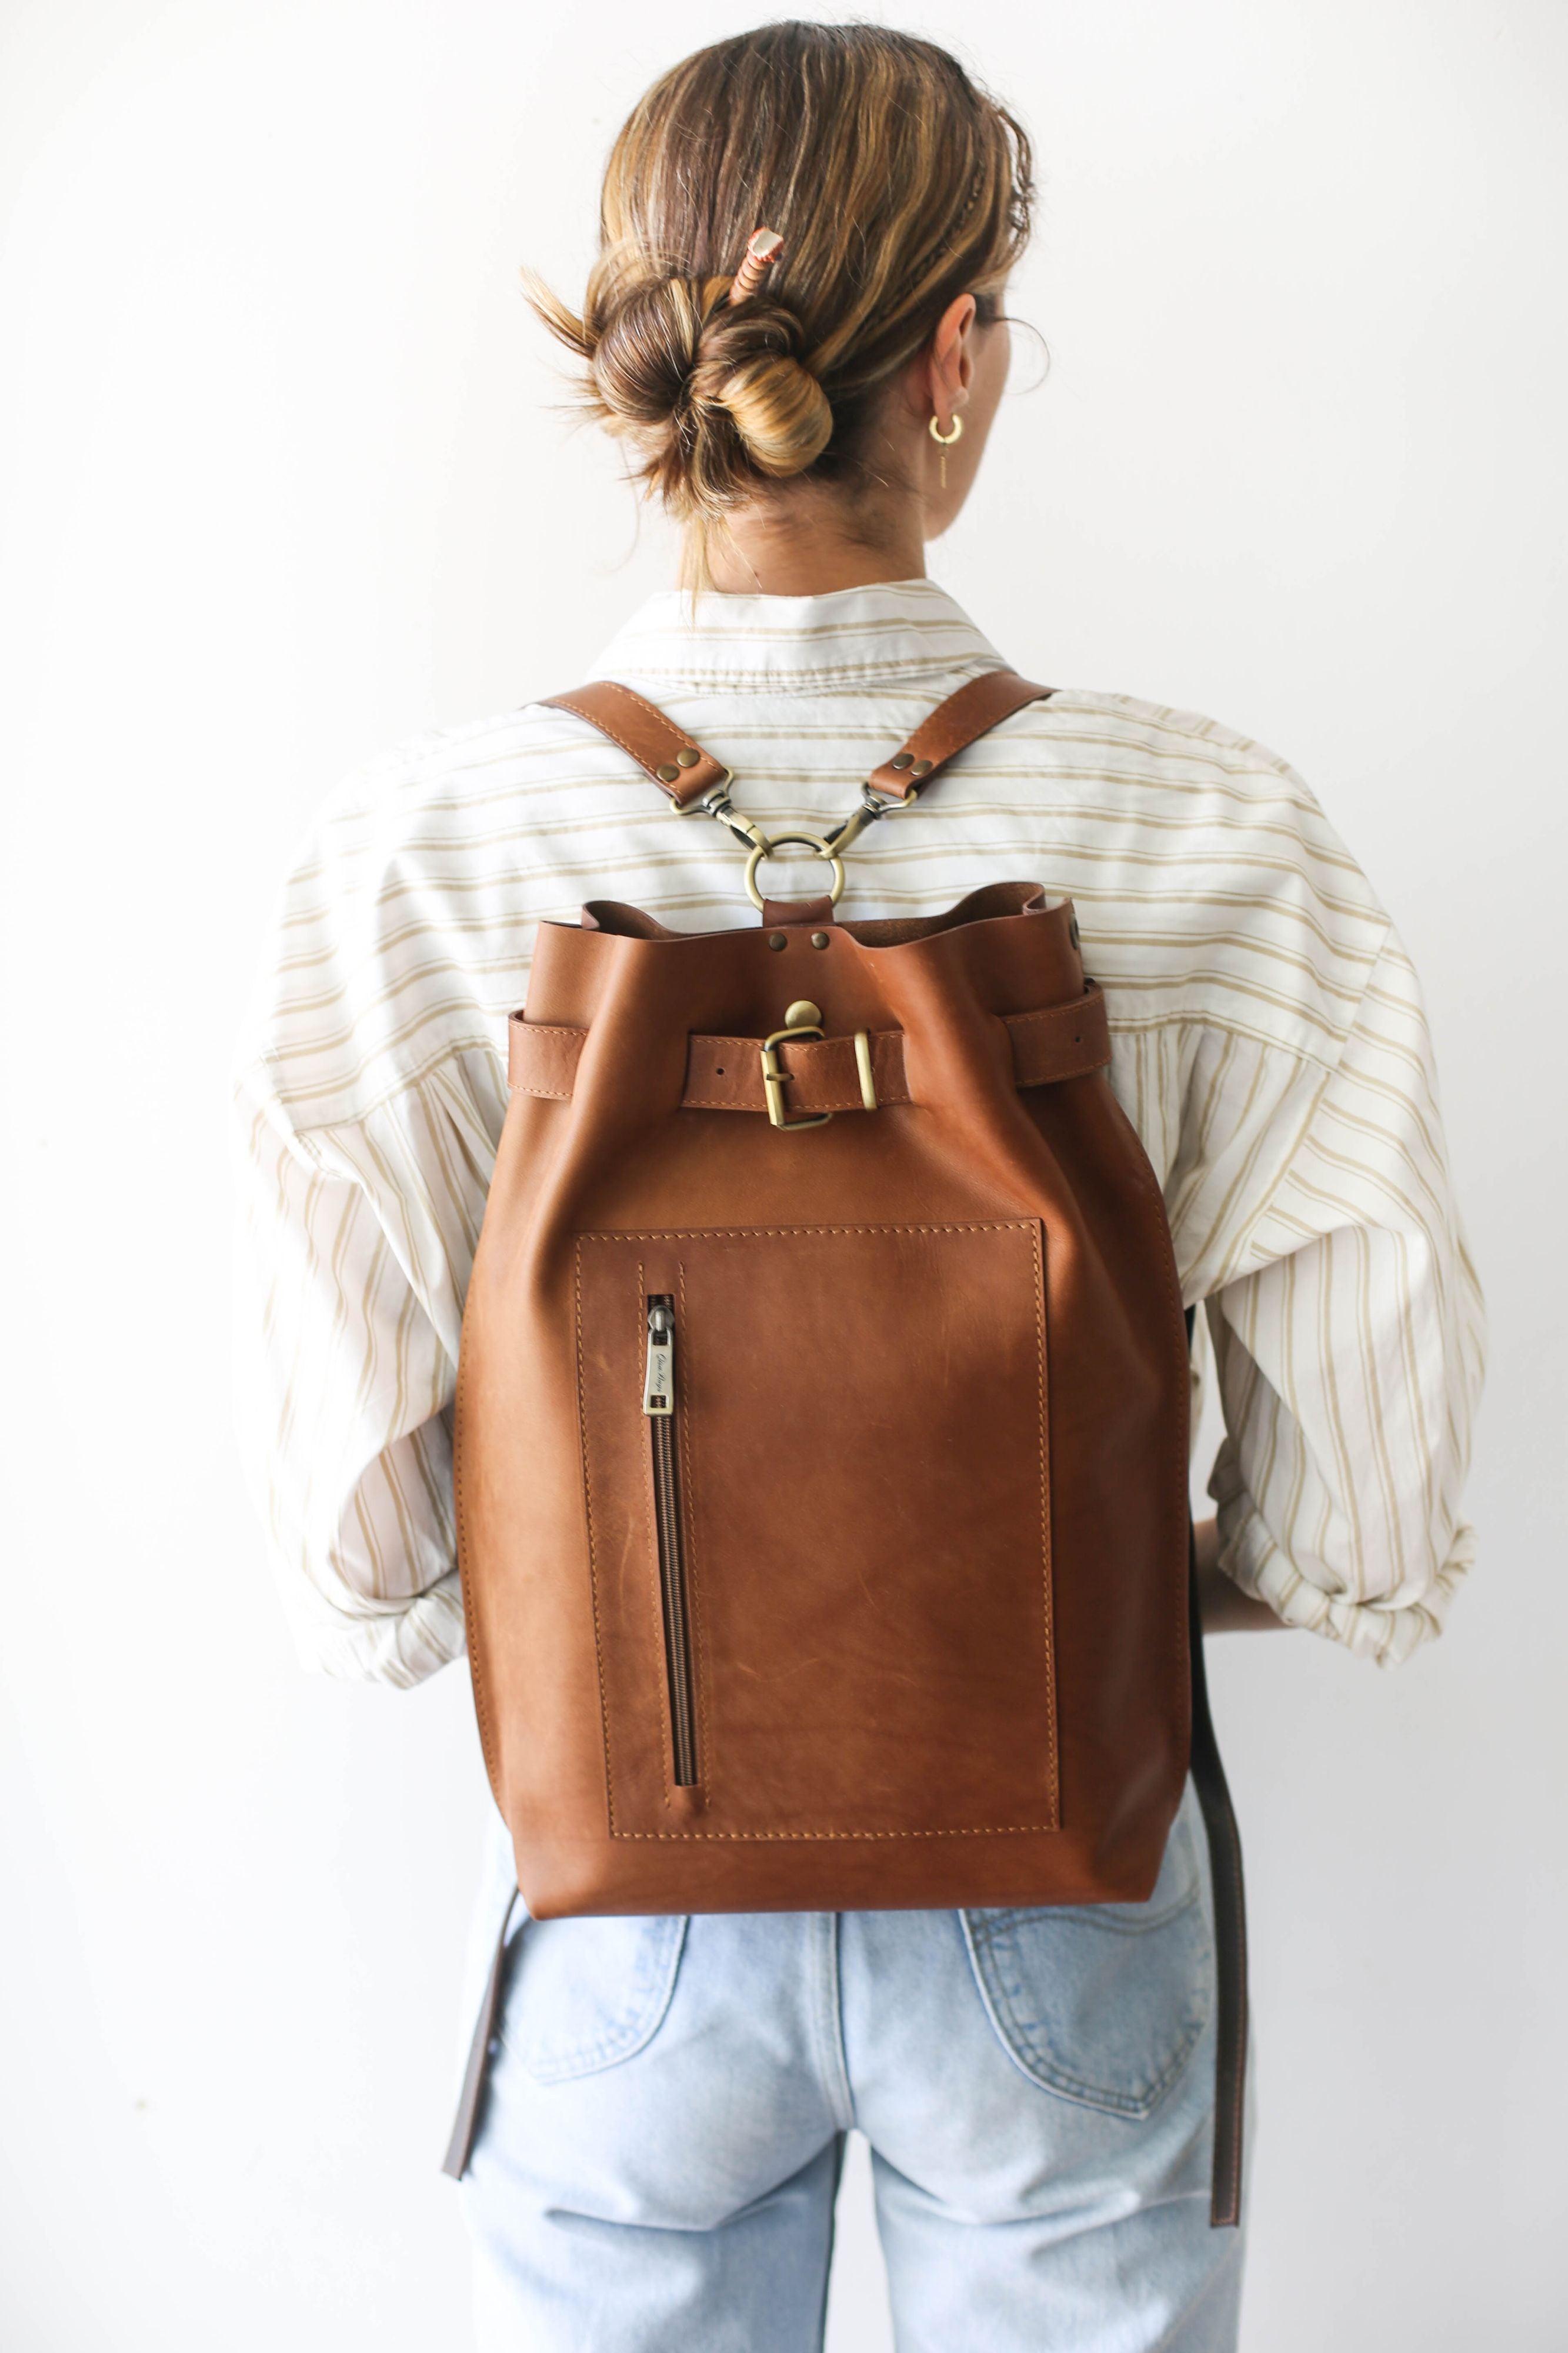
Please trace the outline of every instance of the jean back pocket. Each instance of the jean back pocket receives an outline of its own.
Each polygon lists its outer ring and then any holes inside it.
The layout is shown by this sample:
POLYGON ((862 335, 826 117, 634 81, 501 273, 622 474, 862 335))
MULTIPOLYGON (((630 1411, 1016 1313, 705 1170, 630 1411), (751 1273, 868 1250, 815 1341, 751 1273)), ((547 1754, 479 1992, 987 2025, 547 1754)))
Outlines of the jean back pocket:
POLYGON ((506 1997, 500 2040, 536 2083, 552 2084, 597 2072, 630 2058, 646 2047, 661 2023, 672 1998, 687 1922, 684 1915, 640 1916, 605 1915, 527 1921, 506 1997))
POLYGON ((1181 2075, 1208 2018, 1213 1989, 1213 1946, 1200 1896, 1199 1857, 1190 1793, 1173 1826, 1154 1891, 1146 1904, 965 1911, 963 1918, 973 1969, 984 2008, 1006 2053, 1033 2082, 1068 2099, 1135 2120, 1150 2116, 1181 2075))

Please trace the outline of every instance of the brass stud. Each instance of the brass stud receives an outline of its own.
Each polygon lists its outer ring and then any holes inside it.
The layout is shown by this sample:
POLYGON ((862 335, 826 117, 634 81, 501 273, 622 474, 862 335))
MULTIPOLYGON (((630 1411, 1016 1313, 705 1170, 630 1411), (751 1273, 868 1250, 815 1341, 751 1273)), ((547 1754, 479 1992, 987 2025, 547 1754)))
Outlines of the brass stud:
POLYGON ((770 949, 776 951, 783 950, 786 945, 786 938, 783 933, 773 933, 769 935, 767 944, 770 949))
POLYGON ((820 1008, 809 1000, 796 1000, 786 1008, 784 1018, 786 1028, 795 1029, 804 1027, 820 1028, 823 1018, 820 1008))
POLYGON ((699 764, 702 755, 697 748, 687 747, 677 754, 677 765, 681 768, 690 768, 699 764))
POLYGON ((829 944, 828 934, 817 930, 811 934, 811 944, 814 948, 820 949, 826 949, 829 944))
POLYGON ((915 778, 922 777, 930 774, 934 765, 930 759, 921 759, 912 762, 911 774, 915 778))
POLYGON ((679 776, 679 769, 674 764, 666 763, 658 765, 655 773, 660 782, 668 784, 677 781, 679 776))
POLYGON ((911 753, 905 751, 894 755, 889 764, 893 769, 901 771, 910 766, 913 757, 911 753))

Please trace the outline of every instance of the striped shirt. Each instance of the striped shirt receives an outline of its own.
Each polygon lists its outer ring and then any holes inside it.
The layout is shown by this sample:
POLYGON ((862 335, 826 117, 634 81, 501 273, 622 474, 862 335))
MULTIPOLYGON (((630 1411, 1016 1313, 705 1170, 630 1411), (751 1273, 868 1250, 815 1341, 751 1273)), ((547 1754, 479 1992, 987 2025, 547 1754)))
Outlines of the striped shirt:
MULTIPOLYGON (((1459 1506, 1482 1361, 1482 1306, 1452 1198, 1429 1040, 1415 976, 1388 918, 1301 779, 1271 753, 1210 721, 1118 695, 1067 690, 1020 712, 963 755, 917 807, 871 828, 850 852, 846 918, 936 912, 986 879, 1036 879, 1076 902, 1087 967, 1105 988, 1114 1046, 1110 1079, 1162 1180, 1186 1302, 1205 1302, 1226 1432, 1212 1475, 1225 1570, 1288 1621, 1393 1662, 1438 1630, 1474 1548, 1459 1506)), ((411 1684, 463 1647, 451 1489, 451 1415, 462 1308, 507 1099, 503 1025, 525 997, 534 923, 573 920, 584 898, 627 899, 681 929, 748 923, 735 840, 705 817, 679 818, 630 759, 571 714, 531 705, 428 736, 353 774, 327 803, 281 897, 237 1068, 237 1143, 244 1196, 237 1332, 241 1440, 299 1645, 326 1672, 411 1684)), ((770 829, 826 827, 853 807, 862 780, 939 700, 1003 659, 939 586, 921 580, 803 597, 656 595, 614 640, 592 674, 626 680, 734 769, 736 804, 770 829)), ((815 889, 805 870, 769 867, 775 892, 815 889)))

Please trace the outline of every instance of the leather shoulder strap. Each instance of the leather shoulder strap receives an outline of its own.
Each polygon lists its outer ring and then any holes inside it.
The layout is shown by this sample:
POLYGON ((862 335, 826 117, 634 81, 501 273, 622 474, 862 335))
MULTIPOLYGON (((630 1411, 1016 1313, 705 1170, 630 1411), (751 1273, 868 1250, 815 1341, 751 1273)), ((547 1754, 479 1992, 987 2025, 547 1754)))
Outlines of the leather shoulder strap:
MULTIPOLYGON (((730 771, 654 705, 623 683, 605 680, 539 700, 585 720, 626 752, 680 809, 688 807, 716 786, 730 782, 730 771)), ((1048 698, 1055 690, 1027 681, 1011 670, 1002 669, 973 679, 937 705, 900 748, 871 772, 868 791, 900 803, 918 797, 957 754, 1027 703, 1048 698)))
POLYGON ((933 710, 901 747, 873 771, 868 784, 871 792, 900 802, 919 797, 955 755, 1026 704, 1048 698, 1056 690, 1028 681, 1008 669, 983 674, 956 691, 933 710))
POLYGON ((730 771, 653 704, 617 681, 597 681, 572 691, 539 699, 548 706, 565 710, 588 722, 629 754, 678 807, 684 808, 728 779, 730 771))

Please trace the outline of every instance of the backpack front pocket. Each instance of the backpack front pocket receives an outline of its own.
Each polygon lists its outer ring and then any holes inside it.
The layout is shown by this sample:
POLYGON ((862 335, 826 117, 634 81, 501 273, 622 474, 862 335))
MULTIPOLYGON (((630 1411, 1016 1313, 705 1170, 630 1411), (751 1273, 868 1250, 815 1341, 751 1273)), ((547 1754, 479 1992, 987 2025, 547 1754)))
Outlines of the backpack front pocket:
POLYGON ((677 1229, 581 1235, 576 1254, 577 1367, 589 1570, 612 1836, 703 1839, 922 1838, 1055 1829, 1059 1822, 1051 1609, 1046 1321, 1041 1226, 1026 1219, 981 1222, 677 1229))

